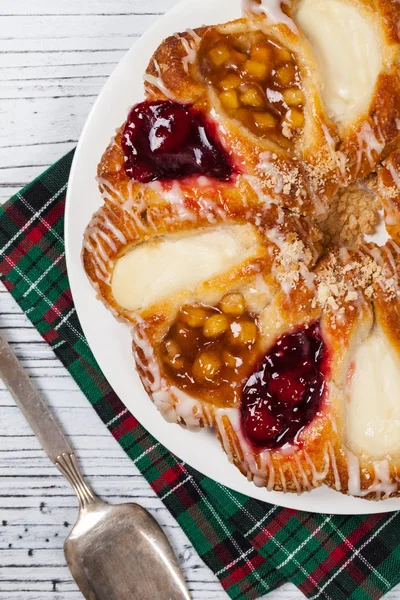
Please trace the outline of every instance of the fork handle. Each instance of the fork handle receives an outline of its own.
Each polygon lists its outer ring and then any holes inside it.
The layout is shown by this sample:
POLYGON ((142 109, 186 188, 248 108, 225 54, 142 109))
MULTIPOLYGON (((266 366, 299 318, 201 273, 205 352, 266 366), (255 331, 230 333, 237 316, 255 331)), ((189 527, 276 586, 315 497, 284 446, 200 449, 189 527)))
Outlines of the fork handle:
POLYGON ((26 371, 22 366, 9 345, 0 332, 0 376, 16 402, 45 451, 54 464, 59 456, 65 454, 72 454, 73 450, 38 391, 33 386, 26 371))
POLYGON ((0 376, 16 402, 43 448, 51 460, 66 478, 74 489, 82 507, 98 501, 96 497, 84 480, 80 471, 72 448, 38 391, 34 388, 28 375, 2 334, 0 332, 0 376))

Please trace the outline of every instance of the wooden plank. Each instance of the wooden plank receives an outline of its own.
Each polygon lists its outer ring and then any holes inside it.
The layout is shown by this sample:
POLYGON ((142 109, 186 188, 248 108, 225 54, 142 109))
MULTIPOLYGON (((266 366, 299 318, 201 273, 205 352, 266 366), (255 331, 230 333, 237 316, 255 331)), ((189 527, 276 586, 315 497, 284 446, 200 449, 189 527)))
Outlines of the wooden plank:
MULTIPOLYGON (((55 3, 50 0, 12 0, 4 0, 1 5, 0 10, 0 15, 17 15, 35 17, 43 15, 71 15, 80 17, 94 15, 133 15, 147 13, 161 15, 176 4, 176 0, 151 0, 151 2, 140 0, 85 0, 84 4, 81 0, 58 0, 55 3)), ((29 29, 33 31, 37 30, 37 21, 29 23, 29 29)))

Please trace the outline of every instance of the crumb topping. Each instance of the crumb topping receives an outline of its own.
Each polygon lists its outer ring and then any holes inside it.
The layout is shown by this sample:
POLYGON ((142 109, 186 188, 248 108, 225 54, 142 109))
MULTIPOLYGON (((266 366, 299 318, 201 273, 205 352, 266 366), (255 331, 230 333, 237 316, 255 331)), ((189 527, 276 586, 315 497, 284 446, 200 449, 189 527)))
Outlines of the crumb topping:
POLYGON ((280 45, 278 41, 266 35, 261 30, 242 33, 223 33, 214 28, 207 31, 201 42, 198 54, 198 69, 202 79, 208 85, 213 86, 224 112, 243 125, 256 136, 270 140, 284 149, 293 147, 295 140, 300 137, 304 124, 304 107, 306 100, 301 85, 301 78, 296 58, 289 49, 280 45))
POLYGON ((304 179, 298 166, 288 164, 284 162, 280 163, 277 162, 278 158, 276 154, 267 151, 261 154, 258 166, 258 172, 266 182, 269 188, 273 190, 275 194, 288 196, 293 193, 298 200, 301 205, 301 197, 306 195, 307 191, 304 184, 304 179))
POLYGON ((325 245, 332 245, 341 244, 349 248, 355 248, 361 245, 365 234, 373 234, 380 220, 379 212, 380 204, 378 200, 377 195, 371 187, 365 183, 356 182, 346 188, 342 188, 332 199, 329 212, 319 224, 325 237, 325 245))
POLYGON ((375 174, 368 178, 341 189, 331 201, 328 212, 319 218, 318 226, 323 236, 323 256, 315 265, 315 258, 307 245, 307 234, 287 236, 285 240, 273 240, 277 247, 273 272, 276 279, 285 293, 293 292, 299 284, 306 284, 312 291, 310 302, 313 308, 330 308, 336 318, 340 319, 347 310, 355 310, 357 305, 383 294, 385 301, 400 300, 399 278, 400 272, 400 248, 392 239, 382 247, 365 243, 364 236, 375 232, 380 220, 381 202, 378 194, 377 179, 375 174))
MULTIPOLYGON (((400 291, 398 279, 398 268, 389 255, 390 249, 386 248, 380 248, 364 245, 356 252, 350 254, 342 249, 331 252, 325 260, 316 271, 316 296, 313 301, 313 308, 318 305, 322 308, 328 306, 334 311, 338 311, 339 315, 344 313, 346 305, 362 302, 364 296, 368 299, 372 299, 378 291, 384 294, 385 300, 390 301, 400 298, 400 291)), ((349 306, 350 310, 354 310, 354 306, 349 306)))
POLYGON ((313 262, 313 256, 311 250, 305 245, 303 241, 298 238, 289 239, 294 236, 288 236, 285 240, 279 243, 275 258, 275 263, 273 269, 273 273, 276 279, 286 293, 295 288, 301 280, 309 281, 315 276, 309 270, 313 262))

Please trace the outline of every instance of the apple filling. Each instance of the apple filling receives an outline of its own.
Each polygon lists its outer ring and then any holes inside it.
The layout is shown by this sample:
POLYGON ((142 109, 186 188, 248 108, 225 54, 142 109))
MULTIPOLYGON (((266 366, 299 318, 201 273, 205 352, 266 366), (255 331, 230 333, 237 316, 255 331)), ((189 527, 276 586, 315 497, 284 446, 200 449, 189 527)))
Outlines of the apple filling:
POLYGON ((238 120, 257 136, 266 137, 285 147, 290 147, 304 124, 304 114, 303 110, 305 99, 302 91, 299 71, 293 53, 273 41, 260 31, 241 34, 224 35, 214 29, 209 31, 204 37, 199 53, 199 65, 200 71, 206 82, 216 89, 222 105, 229 116, 238 120))
POLYGON ((240 403, 242 386, 257 357, 257 352, 259 333, 255 318, 246 308, 244 297, 241 293, 229 293, 224 296, 218 306, 190 305, 183 306, 160 346, 160 356, 167 376, 181 389, 187 390, 194 395, 200 395, 205 400, 219 405, 232 406, 240 403))

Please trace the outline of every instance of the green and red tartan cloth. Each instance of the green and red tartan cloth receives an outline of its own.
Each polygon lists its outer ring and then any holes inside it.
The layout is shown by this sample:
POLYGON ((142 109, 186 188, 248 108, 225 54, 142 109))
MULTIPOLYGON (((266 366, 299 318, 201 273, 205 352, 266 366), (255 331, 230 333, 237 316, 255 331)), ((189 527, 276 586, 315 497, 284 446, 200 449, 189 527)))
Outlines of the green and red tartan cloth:
POLYGON ((400 581, 400 513, 394 513, 365 516, 339 516, 310 514, 281 508, 240 495, 201 475, 178 459, 152 437, 128 411, 113 391, 97 365, 83 334, 73 303, 66 270, 63 235, 65 195, 73 153, 71 152, 13 198, 0 209, 0 272, 3 283, 76 381, 100 417, 184 530, 201 557, 217 576, 229 596, 236 600, 249 600, 259 598, 286 581, 292 581, 308 598, 325 600, 378 599, 400 581))

